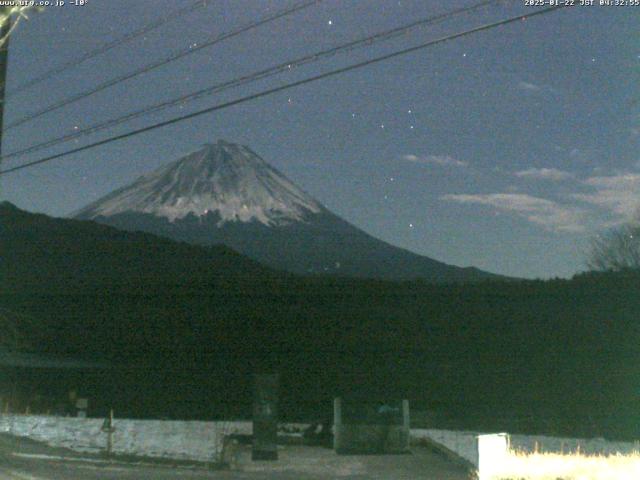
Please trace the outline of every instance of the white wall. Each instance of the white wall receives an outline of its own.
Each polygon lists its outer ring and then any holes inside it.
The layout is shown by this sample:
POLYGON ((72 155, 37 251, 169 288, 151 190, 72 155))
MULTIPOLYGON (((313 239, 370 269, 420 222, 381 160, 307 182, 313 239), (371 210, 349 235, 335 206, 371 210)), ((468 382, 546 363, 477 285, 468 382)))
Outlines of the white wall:
MULTIPOLYGON (((114 453, 131 455, 202 461, 215 461, 221 451, 223 435, 233 433, 250 434, 252 430, 252 422, 216 422, 141 420, 115 419, 112 448, 114 453)), ((86 419, 46 416, 1 415, 0 420, 0 431, 40 441, 54 447, 64 447, 80 452, 94 453, 106 451, 108 434, 101 431, 103 419, 86 419)))

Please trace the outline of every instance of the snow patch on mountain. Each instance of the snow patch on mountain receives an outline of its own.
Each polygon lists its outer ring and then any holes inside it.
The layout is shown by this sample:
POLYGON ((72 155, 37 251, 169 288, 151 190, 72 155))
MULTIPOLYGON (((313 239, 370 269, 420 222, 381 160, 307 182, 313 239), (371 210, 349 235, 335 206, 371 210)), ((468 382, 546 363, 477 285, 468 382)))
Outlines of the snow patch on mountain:
POLYGON ((172 222, 192 214, 199 217, 211 214, 219 216, 218 225, 228 222, 245 222, 256 221, 266 225, 281 225, 297 221, 304 221, 305 216, 322 212, 324 207, 247 147, 219 140, 216 144, 207 144, 200 149, 151 173, 89 205, 74 215, 80 218, 108 217, 124 213, 145 213, 166 218, 172 222))

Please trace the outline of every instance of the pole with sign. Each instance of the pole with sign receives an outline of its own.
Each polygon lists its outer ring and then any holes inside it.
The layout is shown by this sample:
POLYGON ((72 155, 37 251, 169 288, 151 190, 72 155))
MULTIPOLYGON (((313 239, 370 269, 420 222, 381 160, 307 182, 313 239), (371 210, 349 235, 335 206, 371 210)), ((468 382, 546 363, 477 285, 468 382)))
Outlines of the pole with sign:
POLYGON ((277 446, 278 404, 278 394, 279 378, 277 374, 261 374, 254 377, 253 431, 253 437, 252 460, 278 460, 277 446))

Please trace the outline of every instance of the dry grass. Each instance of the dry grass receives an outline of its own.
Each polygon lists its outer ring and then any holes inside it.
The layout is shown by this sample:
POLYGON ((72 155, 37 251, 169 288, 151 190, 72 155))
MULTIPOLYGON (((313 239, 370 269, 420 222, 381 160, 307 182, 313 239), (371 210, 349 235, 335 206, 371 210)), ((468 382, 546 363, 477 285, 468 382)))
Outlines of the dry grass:
POLYGON ((500 464, 500 473, 491 477, 496 480, 640 480, 640 453, 625 455, 620 454, 608 456, 596 455, 586 455, 579 453, 562 454, 558 453, 528 453, 510 451, 500 464))

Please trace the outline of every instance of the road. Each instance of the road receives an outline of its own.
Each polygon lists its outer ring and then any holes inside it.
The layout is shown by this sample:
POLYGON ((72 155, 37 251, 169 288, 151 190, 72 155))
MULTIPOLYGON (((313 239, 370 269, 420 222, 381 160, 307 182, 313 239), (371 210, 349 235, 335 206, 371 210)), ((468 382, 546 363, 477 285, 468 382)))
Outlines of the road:
POLYGON ((361 455, 339 456, 329 449, 298 446, 283 446, 279 451, 279 462, 251 462, 249 449, 245 446, 238 451, 237 462, 233 469, 207 469, 205 465, 175 465, 152 462, 127 462, 74 453, 64 449, 51 448, 32 441, 18 439, 0 434, 0 480, 163 480, 168 479, 191 480, 323 480, 331 479, 366 480, 469 480, 468 470, 451 463, 439 455, 426 449, 417 447, 411 455, 361 455))

